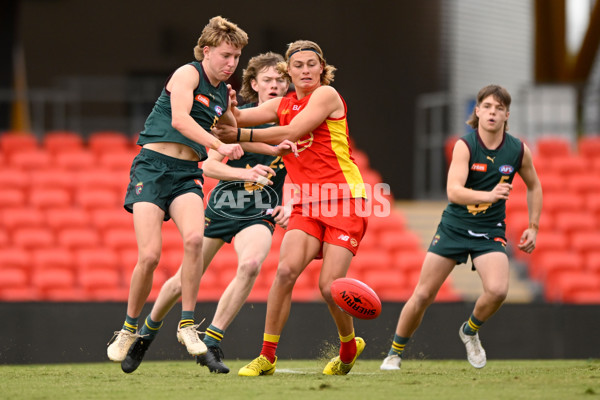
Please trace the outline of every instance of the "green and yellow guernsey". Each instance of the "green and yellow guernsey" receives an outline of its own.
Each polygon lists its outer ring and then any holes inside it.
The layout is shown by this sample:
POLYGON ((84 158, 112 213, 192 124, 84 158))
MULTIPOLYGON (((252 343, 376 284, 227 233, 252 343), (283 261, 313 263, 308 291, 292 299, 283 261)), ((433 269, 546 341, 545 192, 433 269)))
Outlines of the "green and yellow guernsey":
MULTIPOLYGON (((285 167, 282 157, 246 152, 239 160, 228 160, 227 164, 232 167, 249 169, 258 164, 266 165, 273 169, 276 175, 268 177, 274 184, 266 186, 258 183, 239 181, 220 181, 210 195, 206 210, 206 216, 211 219, 223 217, 242 220, 268 216, 277 205, 281 205, 283 189, 286 173, 285 167)), ((240 109, 254 107, 257 103, 251 103, 240 107, 240 109)), ((270 123, 252 128, 257 129, 269 127, 270 123)))
MULTIPOLYGON (((144 125, 144 129, 140 134, 137 144, 142 146, 147 143, 166 142, 174 142, 189 146, 197 153, 201 161, 207 158, 207 152, 204 146, 188 138, 172 127, 172 112, 170 98, 170 93, 166 88, 166 83, 163 89, 144 125)), ((200 77, 198 86, 194 91, 194 100, 190 114, 193 119, 205 130, 209 132, 226 110, 228 105, 228 89, 226 84, 221 81, 217 87, 212 86, 205 73, 200 62, 195 61, 188 64, 196 68, 200 77)))
MULTIPOLYGON (((502 142, 497 149, 487 149, 475 130, 461 138, 466 144, 470 150, 469 173, 465 184, 466 188, 483 191, 490 191, 499 183, 512 183, 514 177, 521 166, 524 149, 523 143, 518 139, 505 132, 502 142)), ((501 200, 495 203, 485 203, 469 205, 462 205, 449 203, 442 215, 442 222, 457 228, 476 229, 505 228, 506 200, 501 200)))

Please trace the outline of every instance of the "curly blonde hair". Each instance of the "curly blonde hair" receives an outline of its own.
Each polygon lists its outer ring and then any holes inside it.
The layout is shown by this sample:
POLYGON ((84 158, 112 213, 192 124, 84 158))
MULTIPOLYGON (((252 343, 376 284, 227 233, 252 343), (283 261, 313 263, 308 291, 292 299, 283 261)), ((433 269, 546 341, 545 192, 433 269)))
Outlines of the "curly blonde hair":
POLYGON ((322 49, 314 42, 307 40, 299 40, 288 44, 288 48, 285 54, 285 61, 279 63, 277 67, 278 71, 291 80, 287 71, 290 57, 297 51, 309 50, 316 53, 323 67, 323 71, 320 78, 321 85, 328 85, 334 81, 334 73, 337 69, 332 65, 328 65, 324 57, 322 49))
MULTIPOLYGON (((256 79, 259 73, 270 67, 277 67, 278 63, 285 61, 280 54, 272 52, 267 52, 253 57, 249 60, 247 68, 243 70, 242 83, 240 91, 240 94, 246 102, 251 103, 258 102, 258 94, 252 87, 252 81, 256 79)), ((289 81, 289 76, 286 75, 283 77, 289 81)))
POLYGON ((219 46, 222 42, 226 42, 239 49, 242 48, 248 44, 248 36, 246 32, 230 21, 220 16, 217 16, 210 19, 208 24, 204 28, 198 40, 197 44, 194 48, 194 55, 197 61, 202 61, 204 57, 203 50, 205 46, 215 47, 219 46))

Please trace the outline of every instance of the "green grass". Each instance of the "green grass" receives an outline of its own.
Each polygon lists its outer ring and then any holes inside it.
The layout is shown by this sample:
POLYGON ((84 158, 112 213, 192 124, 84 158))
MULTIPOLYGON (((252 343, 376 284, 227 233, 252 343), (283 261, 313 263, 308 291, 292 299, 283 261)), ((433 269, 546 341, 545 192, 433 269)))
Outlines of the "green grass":
POLYGON ((321 372, 325 364, 324 360, 279 360, 276 375, 252 378, 236 376, 237 370, 247 362, 227 360, 232 372, 226 375, 210 374, 207 369, 196 365, 193 361, 186 362, 150 361, 144 362, 137 371, 129 375, 122 373, 119 365, 114 363, 0 366, 0 398, 5 399, 173 399, 282 399, 286 400, 301 399, 480 399, 600 399, 600 360, 490 360, 485 368, 476 370, 463 360, 440 361, 404 360, 401 371, 379 371, 380 360, 359 360, 348 376, 324 376, 321 372))

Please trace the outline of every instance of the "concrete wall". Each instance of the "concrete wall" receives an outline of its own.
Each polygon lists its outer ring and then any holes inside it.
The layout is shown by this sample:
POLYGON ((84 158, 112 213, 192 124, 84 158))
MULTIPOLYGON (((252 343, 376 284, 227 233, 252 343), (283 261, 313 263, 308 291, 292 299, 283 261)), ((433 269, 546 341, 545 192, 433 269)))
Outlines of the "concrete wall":
MULTIPOLYGON (((0 303, 1 326, 0 331, 0 364, 66 363, 71 362, 106 362, 106 345, 115 330, 120 329, 127 305, 119 303, 0 303)), ((480 332, 489 360, 501 359, 600 358, 600 307, 541 304, 507 304, 491 319, 486 323, 480 332)), ((338 345, 337 333, 324 303, 293 303, 290 318, 283 332, 278 351, 279 358, 314 359, 321 357, 329 349, 338 345)), ((440 303, 432 306, 428 311, 421 326, 406 349, 405 358, 444 359, 461 359, 465 357, 464 348, 457 335, 460 324, 470 315, 473 303, 440 303)), ((264 303, 246 304, 238 317, 228 329, 222 346, 227 359, 251 359, 260 353, 266 307, 264 303)), ((389 349, 402 303, 384 303, 382 314, 375 321, 355 321, 356 332, 368 343, 362 358, 381 359, 389 349)), ((190 358, 175 337, 180 307, 176 305, 147 355, 148 360, 177 360, 190 358)), ((203 316, 212 316, 216 307, 213 303, 200 303, 196 309, 196 318, 199 322, 203 316)), ((146 316, 149 309, 148 305, 142 315, 146 316)), ((208 320, 201 328, 208 327, 208 320)))

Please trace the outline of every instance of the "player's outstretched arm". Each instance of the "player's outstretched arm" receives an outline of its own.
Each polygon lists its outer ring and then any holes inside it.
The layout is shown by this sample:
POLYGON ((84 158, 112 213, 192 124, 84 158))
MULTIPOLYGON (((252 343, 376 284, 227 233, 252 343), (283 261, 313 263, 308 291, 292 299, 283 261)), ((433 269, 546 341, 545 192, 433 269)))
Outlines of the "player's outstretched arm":
POLYGON ((214 179, 231 181, 240 180, 242 181, 257 182, 264 185, 272 185, 272 181, 267 178, 275 175, 275 171, 271 168, 267 166, 259 164, 251 168, 240 168, 232 167, 222 162, 225 157, 212 149, 209 153, 208 159, 203 163, 202 167, 205 175, 214 179))

